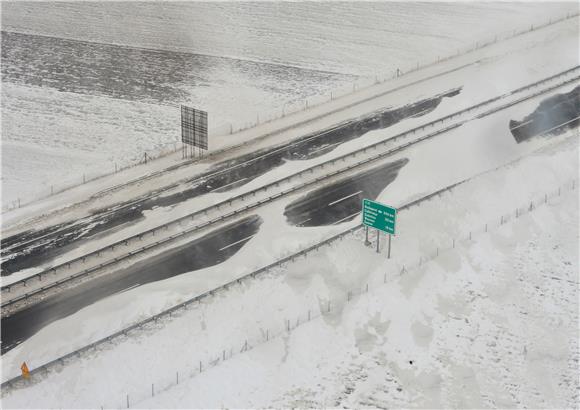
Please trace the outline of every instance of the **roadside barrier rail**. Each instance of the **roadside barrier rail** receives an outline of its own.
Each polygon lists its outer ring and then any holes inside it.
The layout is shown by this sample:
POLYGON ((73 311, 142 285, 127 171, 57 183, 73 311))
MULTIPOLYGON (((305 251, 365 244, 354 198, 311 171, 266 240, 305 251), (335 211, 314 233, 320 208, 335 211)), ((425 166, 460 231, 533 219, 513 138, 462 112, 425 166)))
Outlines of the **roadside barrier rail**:
MULTIPOLYGON (((190 306, 195 303, 200 303, 205 299, 244 281, 258 276, 308 254, 317 251, 322 247, 333 243, 364 228, 364 225, 360 224, 346 230, 280 259, 270 264, 236 279, 184 301, 149 318, 145 319, 62 356, 30 370, 30 376, 33 381, 33 376, 46 374, 54 367, 65 365, 67 360, 79 358, 84 354, 93 351, 100 345, 111 342, 120 337, 129 335, 130 332, 138 330, 148 324, 156 322, 190 306)), ((573 191, 577 189, 578 179, 573 179, 571 183, 567 183, 529 203, 515 208, 515 213, 501 214, 497 226, 500 226, 533 211, 542 204, 547 204, 549 198, 560 197, 565 190, 573 191)), ((399 207, 399 211, 403 211, 437 196, 469 181, 471 177, 435 191, 422 197, 409 202, 399 207)), ((20 375, 3 382, 0 386, 3 395, 8 390, 21 387, 26 387, 30 381, 20 375)), ((440 252, 446 249, 454 249, 457 241, 453 239, 452 243, 448 248, 438 246, 434 254, 419 258, 418 266, 420 266, 431 258, 439 256, 440 252)), ((347 295, 346 301, 350 301, 358 293, 349 291, 347 295)), ((487 222, 481 232, 487 233, 491 226, 487 222)), ((240 352, 248 350, 248 341, 246 339, 240 352)), ((289 332, 293 326, 286 320, 286 328, 289 332)), ((470 231, 466 239, 472 240, 474 231, 470 231)), ((358 290, 360 294, 368 292, 368 283, 365 290, 358 290)), ((401 273, 405 273, 409 267, 403 266, 401 273)), ((267 332, 262 342, 268 341, 269 337, 267 332)), ((202 365, 200 361, 199 372, 202 372, 202 365)), ((222 358, 226 359, 225 349, 222 358)), ((330 301, 327 309, 330 313, 330 301)), ((129 400, 127 396, 127 407, 129 407, 129 400)), ((308 320, 312 318, 309 311, 308 320)), ((298 319, 296 326, 301 323, 298 319)), ((213 361, 218 364, 221 360, 213 361)), ((384 281, 386 284, 386 273, 384 281)), ((218 357, 222 357, 221 353, 218 357)))
MULTIPOLYGON (((502 99, 559 78, 578 70, 580 66, 576 66, 568 70, 531 84, 493 98, 404 132, 387 139, 297 172, 281 179, 262 186, 256 189, 225 200, 212 206, 195 212, 122 240, 19 281, 1 287, 2 292, 8 293, 16 286, 26 286, 27 282, 35 279, 40 280, 51 273, 56 275, 56 270, 65 267, 69 268, 71 264, 79 262, 83 264, 88 257, 95 256, 121 245, 126 245, 128 241, 139 239, 149 234, 155 235, 159 231, 206 213, 213 210, 219 210, 221 206, 230 206, 234 201, 243 200, 248 197, 255 196, 258 192, 267 190, 280 184, 314 171, 348 158, 389 143, 451 119, 502 99)), ((183 238, 187 235, 214 224, 236 216, 286 195, 308 188, 321 181, 338 175, 393 154, 410 146, 434 137, 458 127, 472 119, 468 119, 451 125, 366 159, 359 161, 339 170, 326 174, 306 183, 279 192, 267 198, 237 209, 213 219, 194 226, 163 239, 121 256, 36 289, 2 303, 3 308, 84 276, 127 259, 141 252, 175 240, 183 238)), ((577 76, 561 82, 480 114, 475 118, 481 118, 496 112, 578 80, 577 76)))

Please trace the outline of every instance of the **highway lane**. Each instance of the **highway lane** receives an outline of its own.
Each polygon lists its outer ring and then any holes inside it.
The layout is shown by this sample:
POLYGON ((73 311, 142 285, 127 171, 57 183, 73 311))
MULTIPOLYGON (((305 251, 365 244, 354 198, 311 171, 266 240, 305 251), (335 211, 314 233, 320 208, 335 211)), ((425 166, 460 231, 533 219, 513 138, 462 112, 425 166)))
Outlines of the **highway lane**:
POLYGON ((185 273, 209 267, 225 261, 241 249, 258 231, 262 222, 259 216, 253 215, 204 236, 189 243, 142 261, 130 267, 87 282, 76 287, 61 292, 57 294, 1 320, 1 354, 5 353, 36 333, 48 324, 73 314, 83 308, 112 295, 152 282, 162 280, 185 273))
MULTIPOLYGON (((2 355, 53 322, 73 314, 79 310, 107 297, 153 281, 161 280, 184 273, 205 268, 225 261, 239 250, 258 232, 262 220, 254 215, 208 234, 187 244, 147 259, 128 268, 90 281, 57 294, 1 320, 2 355)), ((284 213, 290 223, 300 226, 320 226, 338 223, 353 219, 360 211, 362 198, 375 199, 397 176, 401 168, 408 164, 408 159, 401 159, 380 166, 352 177, 313 191, 287 206, 284 213)))
POLYGON ((281 165, 286 161, 311 159, 326 154, 345 142, 358 138, 370 131, 391 126, 406 118, 421 116, 435 109, 444 98, 452 97, 459 94, 459 90, 453 90, 440 96, 429 98, 397 108, 389 108, 366 117, 351 121, 333 129, 300 138, 282 147, 274 147, 216 164, 208 174, 214 174, 221 170, 225 171, 210 177, 196 177, 184 191, 168 195, 160 196, 169 187, 164 187, 153 194, 97 211, 88 217, 39 230, 30 230, 1 240, 2 254, 3 261, 0 265, 2 277, 18 271, 52 261, 60 255, 101 234, 109 233, 125 224, 137 223, 143 216, 143 212, 158 207, 168 207, 211 192, 224 192, 248 183, 254 179, 281 165))
POLYGON ((374 168, 365 172, 310 192, 306 195, 290 204, 285 209, 284 214, 287 218, 287 222, 295 226, 306 227, 322 226, 341 223, 351 220, 358 215, 361 209, 362 198, 374 199, 391 183, 395 180, 400 170, 408 163, 409 159, 401 159, 374 168))
POLYGON ((509 128, 517 143, 523 142, 535 136, 546 133, 551 133, 560 134, 568 129, 580 126, 580 86, 576 86, 571 92, 556 95, 548 98, 541 101, 536 110, 527 116, 521 121, 510 120, 509 128))

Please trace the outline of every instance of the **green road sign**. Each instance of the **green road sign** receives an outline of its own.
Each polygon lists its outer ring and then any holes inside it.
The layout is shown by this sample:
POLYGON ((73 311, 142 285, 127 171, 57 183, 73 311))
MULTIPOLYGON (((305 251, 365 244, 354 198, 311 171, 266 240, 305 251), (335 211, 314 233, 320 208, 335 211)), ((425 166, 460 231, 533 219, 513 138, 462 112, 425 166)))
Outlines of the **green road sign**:
POLYGON ((383 204, 366 199, 363 199, 362 209, 363 207, 363 224, 390 234, 395 234, 396 215, 397 211, 396 209, 383 204))

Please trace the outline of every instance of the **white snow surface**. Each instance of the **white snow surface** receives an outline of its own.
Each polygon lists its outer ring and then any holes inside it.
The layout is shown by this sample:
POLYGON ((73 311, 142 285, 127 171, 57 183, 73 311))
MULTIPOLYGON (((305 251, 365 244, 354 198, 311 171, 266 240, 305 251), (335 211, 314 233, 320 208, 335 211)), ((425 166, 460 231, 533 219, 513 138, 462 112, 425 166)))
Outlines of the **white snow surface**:
MULTIPOLYGON (((236 128, 276 115, 288 104, 303 105, 306 98, 325 100, 332 89, 351 89, 353 75, 389 77, 396 67, 406 71, 420 64, 470 48, 479 40, 503 36, 577 11, 572 3, 361 3, 357 2, 329 3, 278 2, 266 3, 208 2, 142 2, 136 14, 130 2, 10 2, 3 3, 2 30, 114 44, 239 58, 241 62, 216 63, 204 72, 201 84, 177 84, 188 95, 170 106, 140 100, 132 101, 98 95, 78 94, 24 84, 2 83, 2 205, 10 207, 49 195, 53 186, 55 191, 81 183, 85 179, 113 172, 117 163, 119 167, 136 163, 147 152, 154 154, 172 149, 179 136, 177 103, 185 103, 209 110, 212 129, 223 129, 231 121, 236 128), (245 68, 244 60, 300 68, 299 74, 271 76, 270 66, 245 68), (317 82, 311 81, 314 75, 322 76, 317 82), (323 16, 324 24, 315 24, 323 16)), ((223 144, 212 139, 212 148, 223 144)))
MULTIPOLYGON (((574 407, 578 392, 578 180, 571 192, 569 183, 558 197, 553 190, 578 177, 578 134, 546 146, 509 165, 484 174, 436 198, 399 214, 399 233, 393 240, 393 260, 363 245, 361 235, 353 236, 268 274, 221 292, 168 321, 98 349, 23 389, 4 394, 3 407, 124 407, 127 393, 134 408, 216 407, 530 407, 559 408, 574 407), (536 209, 515 219, 514 208, 526 208, 535 199, 536 209), (225 351, 229 360, 207 369, 225 351), (347 291, 361 292, 365 293, 346 303, 347 291), (304 323, 310 310, 313 320, 294 329, 297 319, 304 323), (253 350, 238 354, 246 339, 253 350), (500 228, 499 218, 509 213, 511 219, 500 228), (293 331, 287 335, 283 330, 289 318, 293 331), (331 300, 331 313, 318 318, 331 300), (540 204, 545 192, 551 194, 547 204, 540 204), (180 375, 180 386, 173 387, 177 371, 180 375), (417 267, 419 257, 431 259, 417 267), (200 359, 205 372, 197 374, 200 359), (271 339, 263 344, 267 328, 271 339), (152 382, 157 396, 150 397, 152 382), (399 276, 403 264, 409 271, 399 276), (465 239, 472 231, 473 241, 465 239), (436 247, 442 251, 434 258, 436 247)), ((283 225, 280 207, 267 213, 260 235, 228 261, 216 267, 134 289, 102 301, 48 327, 23 344, 2 357, 3 379, 16 373, 23 359, 32 367, 45 361, 57 345, 54 337, 63 338, 61 352, 107 332, 103 329, 121 325, 131 312, 142 314, 145 298, 152 312, 187 296, 194 278, 213 281, 225 271, 254 265, 269 249, 294 247, 297 229, 284 228, 283 236, 266 248, 272 230, 283 225)), ((392 194, 388 188, 379 199, 389 203, 392 194)), ((302 228, 311 235, 318 235, 322 229, 302 228)))
MULTIPOLYGON (((251 140, 257 136, 267 134, 284 126, 317 118, 316 120, 278 133, 267 139, 236 153, 240 154, 283 142, 386 107, 398 107, 458 87, 463 87, 460 96, 448 98, 432 113, 420 118, 406 120, 391 128, 393 136, 396 130, 406 129, 414 124, 419 125, 429 118, 433 119, 507 92, 572 67, 578 63, 578 19, 572 19, 506 41, 401 77, 335 100, 330 103, 297 113, 280 120, 257 127, 234 135, 236 141, 226 138, 215 138, 212 146, 219 148, 235 143, 251 140), (388 93, 380 98, 350 107, 353 102, 362 100, 383 91, 390 90, 458 67, 464 68, 388 93), (328 113, 341 107, 348 107, 329 115, 328 113)), ((21 225, 32 215, 43 215, 56 208, 71 205, 93 193, 135 177, 180 161, 181 155, 177 154, 143 166, 131 169, 104 179, 98 180, 32 205, 3 215, 4 229, 15 223, 21 225)), ((66 214, 67 219, 83 216, 92 209, 108 206, 120 200, 126 200, 127 195, 140 196, 149 185, 144 184, 127 190, 119 191, 119 195, 109 195, 99 201, 66 214)), ((123 156, 130 152, 137 156, 139 148, 132 145, 122 145, 124 141, 115 141, 115 137, 97 129, 94 135, 102 135, 103 141, 117 145, 114 155, 123 156)), ((200 164, 193 167, 186 167, 163 177, 166 184, 170 179, 177 180, 202 171, 208 165, 200 164)), ((60 223, 63 219, 53 220, 44 217, 33 221, 36 228, 47 223, 60 223)), ((82 178, 63 163, 59 164, 68 178, 82 178)), ((14 181, 14 193, 28 188, 28 183, 14 181)), ((41 172, 41 165, 35 169, 23 167, 28 172, 41 172)), ((35 184, 41 183, 42 178, 33 179, 35 184)), ((112 104, 113 111, 123 108, 112 104)), ((105 104, 109 99, 103 98, 103 108, 105 104)), ((62 139, 68 141, 69 137, 65 135, 62 139)), ((17 161, 17 157, 13 157, 9 161, 17 161)), ((134 107, 128 103, 124 108, 134 107)), ((5 187, 10 182, 3 180, 5 187)), ((327 157, 336 154, 332 152, 327 157)))
POLYGON ((579 12, 575 2, 354 2, 190 2, 170 1, 141 3, 96 1, 92 2, 44 2, 38 3, 10 2, 3 4, 2 26, 4 30, 113 44, 227 57, 360 75, 392 72, 398 67, 405 71, 417 62, 430 61, 456 52, 477 42, 543 23, 552 18, 579 12))
MULTIPOLYGON (((20 390, 3 394, 3 408, 124 407, 127 393, 134 407, 408 407, 573 407, 578 400, 578 191, 568 192, 498 229, 498 218, 578 177, 578 132, 542 137, 517 145, 507 128, 510 119, 521 119, 535 109, 542 97, 468 124, 389 159, 409 158, 409 162, 378 199, 396 206, 472 175, 481 175, 446 194, 400 214, 391 262, 363 246, 361 236, 351 237, 304 259, 221 293, 170 320, 100 348, 20 390), (205 367, 225 351, 238 353, 247 339, 252 349, 197 375, 200 359, 205 367), (277 336, 288 320, 304 322, 309 309, 315 319, 262 345, 266 329, 277 336), (433 255, 437 247, 447 248, 457 238, 457 247, 416 268, 418 259, 433 255), (371 291, 346 304, 346 292, 363 290, 368 282, 371 291), (329 299, 333 303, 331 314, 318 318, 329 299), (416 266, 401 278, 398 274, 402 266, 416 266), (174 382, 178 370, 181 385, 160 391, 174 382), (459 241, 471 232, 475 242, 459 241), (484 224, 489 222, 490 232, 484 234, 484 224), (150 399, 152 382, 157 395, 150 399)), ((288 226, 283 216, 284 207, 303 193, 266 206, 258 212, 264 221, 258 234, 230 259, 219 265, 143 286, 109 297, 47 327, 2 357, 2 381, 17 375, 23 360, 33 368, 189 298, 248 273, 280 257, 354 225, 359 221, 321 228, 299 228, 288 226)), ((94 169, 118 153, 94 154, 95 144, 110 142, 124 129, 116 120, 90 128, 94 142, 70 138, 97 107, 128 116, 151 115, 160 107, 108 98, 3 84, 2 98, 11 94, 12 114, 17 117, 19 101, 32 101, 22 113, 41 100, 45 103, 30 110, 44 116, 36 131, 44 127, 67 138, 40 141, 45 148, 29 150, 30 144, 17 122, 3 123, 2 145, 14 160, 30 151, 39 171, 48 162, 63 175, 94 169), (4 137, 4 126, 21 137, 8 142, 4 137), (69 163, 70 142, 79 152, 75 163, 69 163), (72 122, 58 120, 63 110, 72 122)), ((410 93, 406 90, 380 102, 384 107, 463 84, 461 96, 446 100, 424 120, 453 111, 470 101, 480 101, 578 64, 578 19, 574 19, 474 53, 469 59, 480 59, 475 65, 410 93)), ((541 8, 504 3, 492 6, 499 25, 514 10, 536 10, 527 15, 545 21, 551 11, 569 8, 570 4, 541 8)), ((422 120, 414 119, 387 130, 374 131, 333 151, 330 157, 379 140, 422 120)), ((70 203, 122 177, 118 175, 59 197, 70 203)), ((289 163, 253 181, 246 189, 303 167, 307 163, 289 163)), ((475 34, 482 27, 473 24, 485 6, 460 3, 460 10, 476 10, 469 20, 475 34)), ((94 7, 78 2, 51 6, 47 22, 68 7, 94 7)), ((167 208, 150 211, 140 228, 160 222, 167 208)), ((293 63, 316 68, 311 57, 293 63)), ((60 205, 55 197, 35 210, 60 205)), ((80 30, 70 25, 68 37, 78 38, 80 30)), ((194 203, 182 205, 176 212, 188 212, 194 203)), ((15 221, 27 214, 19 211, 10 217, 15 221)), ((346 117, 356 117, 360 108, 353 108, 346 117)), ((219 196, 208 196, 202 203, 210 203, 219 196)), ((176 3, 166 3, 170 16, 176 3)), ((570 91, 571 85, 556 92, 570 91)))

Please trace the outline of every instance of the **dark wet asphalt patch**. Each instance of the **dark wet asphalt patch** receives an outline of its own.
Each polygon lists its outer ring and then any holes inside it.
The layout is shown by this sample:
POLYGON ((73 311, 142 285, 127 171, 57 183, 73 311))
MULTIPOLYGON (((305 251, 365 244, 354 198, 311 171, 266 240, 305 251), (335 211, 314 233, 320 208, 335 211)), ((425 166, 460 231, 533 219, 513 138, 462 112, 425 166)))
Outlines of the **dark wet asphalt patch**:
POLYGON ((289 224, 302 227, 325 226, 350 221, 358 215, 362 207, 361 203, 363 198, 374 200, 387 186, 395 180, 401 168, 410 161, 405 158, 381 166, 324 187, 311 192, 287 206, 284 213, 289 224))
POLYGON ((543 100, 533 112, 520 121, 510 120, 509 125, 510 131, 517 143, 520 143, 534 137, 545 133, 547 134, 558 135, 570 129, 577 128, 580 124, 580 86, 578 86, 568 93, 558 94, 543 100))
POLYGON ((297 140, 289 147, 275 147, 249 154, 230 161, 225 161, 214 166, 206 178, 201 180, 197 177, 183 190, 174 194, 154 196, 150 198, 118 204, 113 207, 97 211, 90 217, 62 225, 45 234, 44 238, 35 243, 17 245, 34 237, 34 233, 27 232, 20 239, 20 234, 5 239, 13 245, 1 254, 6 260, 1 263, 2 275, 9 275, 20 270, 33 267, 53 260, 61 254, 82 244, 81 239, 90 240, 93 235, 104 233, 122 224, 135 223, 142 219, 144 212, 159 207, 169 207, 211 192, 225 192, 244 185, 290 160, 306 160, 318 157, 327 153, 344 143, 360 137, 371 131, 389 127, 407 118, 425 115, 435 109, 444 98, 454 97, 460 93, 460 89, 454 89, 443 94, 400 107, 384 109, 366 117, 351 121, 337 128, 303 137, 297 140), (210 175, 232 167, 236 167, 214 176, 210 175))
POLYGON ((202 269, 224 262, 235 254, 257 234, 263 221, 258 215, 252 215, 183 245, 135 264, 130 267, 80 285, 57 294, 1 320, 1 354, 5 353, 36 333, 48 324, 73 314, 81 309, 107 297, 141 285, 170 278, 184 273, 202 269))

